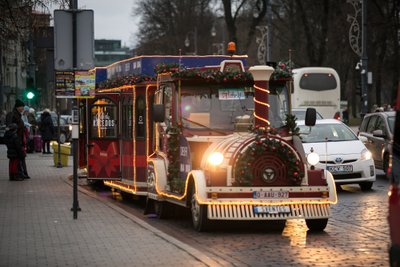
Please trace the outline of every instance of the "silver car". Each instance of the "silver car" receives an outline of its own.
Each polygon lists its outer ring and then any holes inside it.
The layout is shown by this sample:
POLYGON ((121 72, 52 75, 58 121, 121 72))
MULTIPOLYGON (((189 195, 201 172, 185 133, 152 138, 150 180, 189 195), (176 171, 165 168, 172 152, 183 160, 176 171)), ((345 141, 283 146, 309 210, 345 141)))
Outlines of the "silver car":
POLYGON ((389 162, 392 154, 392 149, 394 129, 395 115, 395 111, 389 111, 387 112, 380 112, 370 113, 365 115, 359 129, 358 137, 362 141, 372 154, 373 159, 376 167, 385 171, 386 173, 389 166, 389 162))

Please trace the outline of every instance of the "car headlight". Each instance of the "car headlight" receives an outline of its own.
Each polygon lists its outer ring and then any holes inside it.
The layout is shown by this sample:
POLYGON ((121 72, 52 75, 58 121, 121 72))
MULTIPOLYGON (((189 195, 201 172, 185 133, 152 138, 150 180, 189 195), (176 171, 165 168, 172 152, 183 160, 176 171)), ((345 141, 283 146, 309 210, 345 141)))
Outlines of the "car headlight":
POLYGON ((307 162, 312 166, 314 166, 319 162, 320 158, 318 154, 314 152, 313 148, 311 148, 311 154, 310 152, 307 156, 307 162))
POLYGON ((365 149, 362 150, 361 155, 361 159, 364 160, 368 160, 372 158, 372 154, 369 150, 365 148, 365 149))
POLYGON ((211 165, 216 166, 220 165, 223 161, 224 158, 222 153, 218 152, 214 152, 209 155, 207 161, 208 159, 208 161, 211 165))

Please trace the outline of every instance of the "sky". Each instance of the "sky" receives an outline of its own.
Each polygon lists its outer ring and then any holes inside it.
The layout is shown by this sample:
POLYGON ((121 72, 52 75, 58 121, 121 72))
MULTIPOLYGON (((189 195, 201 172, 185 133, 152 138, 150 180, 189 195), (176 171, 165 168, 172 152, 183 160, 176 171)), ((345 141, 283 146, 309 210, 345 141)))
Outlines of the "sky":
POLYGON ((95 39, 114 39, 121 40, 123 45, 133 48, 135 44, 134 39, 134 35, 137 30, 136 24, 138 23, 138 20, 135 21, 132 15, 132 10, 136 0, 78 0, 78 9, 90 9, 94 10, 94 27, 95 39))

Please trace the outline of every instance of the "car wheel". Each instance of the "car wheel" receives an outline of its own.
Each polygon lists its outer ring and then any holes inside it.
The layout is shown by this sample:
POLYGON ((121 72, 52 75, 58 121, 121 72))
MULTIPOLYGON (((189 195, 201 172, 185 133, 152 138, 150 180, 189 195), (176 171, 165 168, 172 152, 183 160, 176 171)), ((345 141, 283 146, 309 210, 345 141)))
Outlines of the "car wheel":
POLYGON ((66 137, 65 133, 60 133, 59 137, 59 141, 62 145, 63 144, 66 142, 66 137))
POLYGON ((387 174, 389 161, 389 154, 387 153, 385 153, 383 157, 383 162, 382 164, 383 170, 387 176, 387 174))
POLYGON ((309 230, 311 231, 318 232, 323 231, 326 227, 328 220, 329 219, 306 219, 306 224, 309 230))
POLYGON ((359 184, 362 191, 367 191, 371 190, 373 183, 374 182, 363 182, 359 184))

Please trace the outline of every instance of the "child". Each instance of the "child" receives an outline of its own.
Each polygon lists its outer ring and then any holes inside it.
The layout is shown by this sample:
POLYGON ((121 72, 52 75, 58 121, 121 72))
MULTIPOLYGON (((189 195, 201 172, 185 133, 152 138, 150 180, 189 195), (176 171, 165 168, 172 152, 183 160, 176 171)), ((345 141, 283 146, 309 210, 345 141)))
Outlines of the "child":
POLYGON ((21 162, 25 157, 24 150, 20 139, 17 134, 17 130, 18 126, 14 123, 10 123, 4 137, 5 143, 7 146, 7 156, 9 159, 9 177, 10 181, 20 181, 24 180, 24 176, 21 162))

